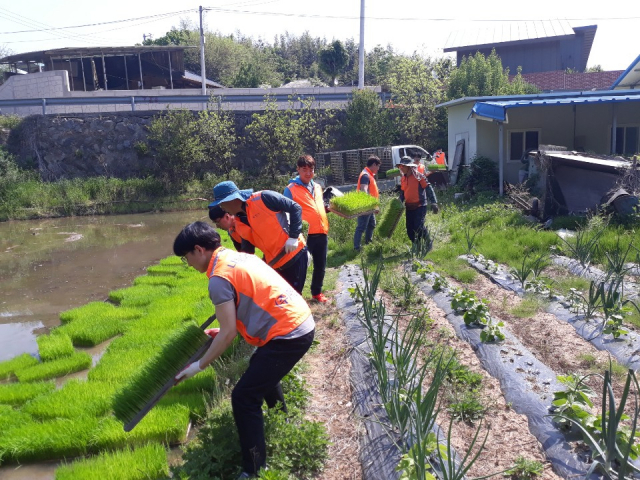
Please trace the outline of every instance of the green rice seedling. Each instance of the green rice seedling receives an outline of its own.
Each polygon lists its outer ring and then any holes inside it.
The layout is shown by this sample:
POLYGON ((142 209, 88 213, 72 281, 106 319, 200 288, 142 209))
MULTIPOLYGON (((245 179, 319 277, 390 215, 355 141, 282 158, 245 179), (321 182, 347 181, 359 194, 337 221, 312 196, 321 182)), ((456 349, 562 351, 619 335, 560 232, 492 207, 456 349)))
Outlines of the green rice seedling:
MULTIPOLYGON (((89 371, 87 378, 91 381, 103 381, 109 383, 121 383, 129 381, 150 358, 158 353, 160 345, 152 344, 145 347, 120 350, 112 353, 109 348, 107 352, 101 359, 99 363, 89 371)), ((154 334, 150 333, 151 337, 154 334)))
POLYGON ((209 393, 213 391, 216 385, 217 375, 215 368, 208 368, 191 378, 181 382, 179 384, 172 388, 171 392, 180 394, 201 393, 209 393))
POLYGON ((156 299, 168 296, 170 291, 168 287, 160 285, 161 286, 145 285, 139 285, 120 289, 109 292, 109 300, 115 304, 125 307, 143 307, 148 305, 156 299))
POLYGON ((134 280, 134 285, 147 285, 166 286, 172 288, 177 286, 179 281, 175 276, 169 276, 146 275, 138 277, 134 280))
POLYGON ((176 276, 181 273, 188 269, 183 265, 153 265, 147 268, 147 272, 149 275, 168 276, 176 276))
POLYGON ((91 318, 86 318, 68 323, 57 328, 56 331, 71 338, 73 345, 81 347, 91 347, 99 344, 117 335, 124 333, 128 327, 130 321, 120 318, 115 318, 103 319, 96 317, 91 318))
POLYGON ((393 168, 386 171, 386 176, 387 178, 391 178, 396 177, 401 175, 399 168, 393 168))
POLYGON ((208 341, 209 337, 196 324, 188 324, 175 331, 162 346, 159 353, 153 357, 123 389, 119 391, 114 400, 114 410, 116 417, 124 423, 129 423, 156 393, 184 367, 192 356, 208 341))
POLYGON ((183 263, 179 256, 171 255, 169 256, 164 258, 159 261, 159 264, 168 266, 172 265, 183 266, 183 263))
POLYGON ((95 457, 81 460, 61 466, 55 471, 55 480, 154 480, 168 477, 169 472, 166 448, 159 444, 149 444, 136 449, 128 448, 124 450, 113 452, 105 452, 95 457))
MULTIPOLYGON (((0 404, 0 432, 3 432, 3 435, 10 430, 14 428, 18 428, 22 425, 33 422, 32 417, 20 410, 14 409, 13 406, 0 404)), ((0 451, 0 464, 2 455, 0 451)))
POLYGON ((400 200, 394 197, 389 203, 376 230, 376 235, 381 238, 390 238, 395 230, 404 210, 404 206, 400 200))
POLYGON ((56 332, 54 329, 54 333, 47 335, 41 335, 36 338, 38 344, 40 357, 42 361, 49 361, 70 355, 75 351, 71 340, 68 335, 61 332, 56 332))
MULTIPOLYGON (((178 295, 171 295, 170 297, 157 299, 147 307, 147 316, 151 318, 157 315, 161 315, 168 311, 172 316, 181 318, 184 321, 195 319, 195 304, 203 298, 201 297, 192 297, 188 292, 184 292, 184 294, 178 295)), ((201 294, 204 296, 208 296, 206 286, 201 287, 201 294)))
POLYGON ((330 201, 330 205, 331 209, 340 213, 346 216, 350 216, 369 211, 375 211, 379 206, 379 200, 364 192, 357 192, 353 191, 347 193, 341 197, 333 197, 330 201))
POLYGON ((60 377, 86 369, 90 367, 92 363, 92 357, 85 352, 77 352, 72 355, 48 362, 41 363, 15 372, 16 376, 20 382, 31 382, 50 379, 60 377))
POLYGON ((170 392, 156 405, 161 406, 167 406, 177 404, 186 406, 189 410, 190 414, 190 419, 193 421, 200 421, 206 417, 208 401, 211 399, 211 395, 207 395, 203 393, 178 394, 174 392, 170 392))
POLYGON ((86 415, 97 417, 107 414, 111 409, 113 397, 118 388, 117 384, 110 384, 102 382, 93 382, 73 379, 66 382, 62 388, 34 399, 24 406, 22 410, 38 419, 69 418, 75 418, 86 415))
POLYGON ((4 385, 0 385, 0 404, 17 405, 21 405, 28 401, 47 393, 55 389, 55 382, 38 382, 36 383, 13 383, 4 385))
POLYGON ((21 370, 39 364, 38 360, 30 355, 26 353, 5 361, 0 362, 0 379, 7 379, 14 375, 17 370, 21 370))
POLYGON ((107 349, 108 354, 112 354, 120 351, 132 349, 145 349, 151 346, 156 346, 163 343, 166 339, 176 327, 176 323, 170 325, 162 324, 157 328, 153 326, 146 328, 141 324, 137 324, 135 328, 129 329, 124 335, 113 340, 109 345, 107 349))
POLYGON ((123 319, 128 320, 139 317, 141 314, 137 309, 118 308, 111 304, 104 302, 92 302, 83 306, 62 312, 60 315, 61 322, 64 324, 88 318, 112 319, 123 319))
POLYGON ((174 445, 185 441, 190 418, 189 407, 179 404, 174 404, 163 406, 158 406, 150 411, 131 432, 125 432, 122 423, 113 417, 106 417, 101 420, 91 439, 91 451, 96 451, 121 449, 128 445, 142 445, 149 442, 158 442, 168 445, 174 445))
POLYGON ((44 422, 36 422, 24 423, 18 428, 14 428, 0 436, 0 462, 5 463, 21 463, 57 459, 85 455, 92 434, 98 426, 98 419, 84 416, 73 420, 67 419, 60 419, 44 422))

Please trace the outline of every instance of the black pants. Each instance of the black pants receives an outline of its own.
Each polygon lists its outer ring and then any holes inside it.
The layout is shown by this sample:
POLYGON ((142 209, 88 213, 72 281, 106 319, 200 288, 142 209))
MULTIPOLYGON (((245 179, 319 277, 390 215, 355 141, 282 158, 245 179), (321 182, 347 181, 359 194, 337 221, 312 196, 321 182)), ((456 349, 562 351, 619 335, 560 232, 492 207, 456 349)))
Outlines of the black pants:
POLYGON ((408 236, 412 243, 421 238, 425 238, 427 234, 426 228, 424 224, 426 215, 427 206, 421 206, 414 210, 406 210, 406 228, 408 236))
POLYGON ((271 340, 265 345, 258 348, 251 358, 248 368, 232 391, 231 398, 234 417, 239 436, 243 466, 243 471, 253 475, 266 465, 266 448, 262 407, 263 400, 271 409, 281 401, 282 408, 286 410, 280 381, 294 366, 301 359, 311 346, 315 332, 313 331, 299 338, 282 340, 271 340))
POLYGON ((305 284, 308 265, 308 251, 306 246, 291 260, 281 268, 276 269, 280 276, 286 280, 297 292, 301 294, 305 284))
POLYGON ((328 236, 325 234, 310 234, 307 239, 307 247, 312 257, 313 263, 313 271, 310 290, 312 295, 317 295, 321 293, 325 274, 328 248, 328 236))

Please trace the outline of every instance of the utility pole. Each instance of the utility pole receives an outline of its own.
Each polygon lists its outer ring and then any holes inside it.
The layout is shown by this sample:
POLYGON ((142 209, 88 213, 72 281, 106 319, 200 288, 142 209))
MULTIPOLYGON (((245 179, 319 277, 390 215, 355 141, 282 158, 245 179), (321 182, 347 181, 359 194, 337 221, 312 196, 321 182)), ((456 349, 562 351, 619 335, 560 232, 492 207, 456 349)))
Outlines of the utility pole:
POLYGON ((206 86, 205 58, 204 51, 204 45, 205 41, 203 29, 203 7, 199 6, 200 31, 200 50, 201 72, 201 81, 202 79, 201 91, 202 95, 207 95, 206 86))
POLYGON ((359 57, 359 77, 358 88, 363 90, 364 86, 364 32, 365 10, 365 0, 361 0, 360 19, 360 34, 359 57))

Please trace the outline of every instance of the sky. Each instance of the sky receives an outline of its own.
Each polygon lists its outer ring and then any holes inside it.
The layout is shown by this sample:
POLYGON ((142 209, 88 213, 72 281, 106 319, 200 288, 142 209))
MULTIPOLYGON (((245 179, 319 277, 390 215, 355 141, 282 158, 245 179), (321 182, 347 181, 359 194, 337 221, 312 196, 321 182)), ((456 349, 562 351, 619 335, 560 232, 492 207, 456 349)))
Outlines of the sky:
MULTIPOLYGON (((365 0, 365 51, 377 45, 391 45, 397 53, 416 53, 433 58, 447 56, 442 50, 456 35, 482 32, 486 35, 510 35, 551 24, 574 27, 598 25, 597 31, 587 66, 601 65, 604 70, 625 70, 640 54, 640 2, 636 0, 618 2, 615 9, 605 9, 602 2, 582 2, 550 0, 522 1, 493 0, 488 1, 467 0, 430 2, 410 0, 365 0)), ((76 0, 25 0, 0 7, 0 54, 25 52, 70 47, 125 46, 141 43, 146 34, 158 38, 184 21, 198 26, 198 5, 165 0, 143 1, 112 0, 93 2, 80 2, 76 0)), ((202 6, 208 9, 204 15, 205 30, 229 34, 236 32, 272 43, 275 35, 288 32, 297 36, 307 31, 313 36, 324 37, 328 40, 354 38, 358 43, 360 28, 360 0, 325 0, 314 2, 306 0, 216 0, 202 6)))

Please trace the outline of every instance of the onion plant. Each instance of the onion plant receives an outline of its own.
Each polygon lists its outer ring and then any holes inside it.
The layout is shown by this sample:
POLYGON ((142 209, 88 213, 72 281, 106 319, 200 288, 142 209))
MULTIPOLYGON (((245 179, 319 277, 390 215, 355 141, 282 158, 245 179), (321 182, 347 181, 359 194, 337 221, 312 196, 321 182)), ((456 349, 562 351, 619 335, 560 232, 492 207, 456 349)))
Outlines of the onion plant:
POLYGON ((330 201, 330 205, 331 209, 340 213, 346 216, 350 216, 357 215, 364 212, 372 212, 379 207, 379 200, 365 192, 357 192, 353 191, 347 193, 341 197, 333 197, 330 201))
POLYGON ((588 266, 597 253, 599 241, 606 229, 606 224, 598 228, 593 229, 587 228, 577 228, 575 237, 569 240, 560 237, 565 250, 570 257, 576 259, 584 267, 588 266))
POLYGON ((162 346, 160 352, 148 361, 124 388, 117 393, 114 402, 114 411, 117 417, 124 423, 129 423, 135 416, 153 397, 159 390, 185 366, 189 360, 210 338, 196 324, 189 324, 179 329, 173 334, 168 339, 162 346))
POLYGON ((618 236, 616 240, 616 246, 614 249, 603 252, 607 261, 606 268, 607 277, 622 277, 632 269, 632 267, 628 266, 628 261, 629 255, 632 250, 637 251, 633 245, 633 242, 629 242, 626 249, 621 248, 620 243, 620 236, 618 236))
POLYGON ((35 382, 33 383, 12 383, 4 385, 0 385, 0 404, 17 405, 21 405, 28 401, 47 393, 55 389, 55 382, 35 382))
POLYGON ((36 338, 38 345, 40 358, 44 361, 49 361, 70 355, 75 351, 70 337, 61 332, 57 329, 48 335, 41 335, 36 338))
POLYGON ((79 479, 90 480, 151 480, 167 478, 169 474, 167 454, 165 447, 159 444, 149 444, 136 449, 128 448, 124 450, 112 452, 104 452, 95 457, 80 460, 66 464, 56 469, 55 480, 75 480, 79 479))
POLYGON ((76 352, 72 355, 48 362, 45 362, 14 372, 20 382, 31 382, 50 379, 60 377, 86 369, 90 367, 92 363, 92 357, 85 352, 76 352))
POLYGON ((25 353, 6 361, 0 362, 0 380, 4 379, 8 379, 15 374, 16 371, 24 369, 39 364, 38 360, 30 355, 25 353))

